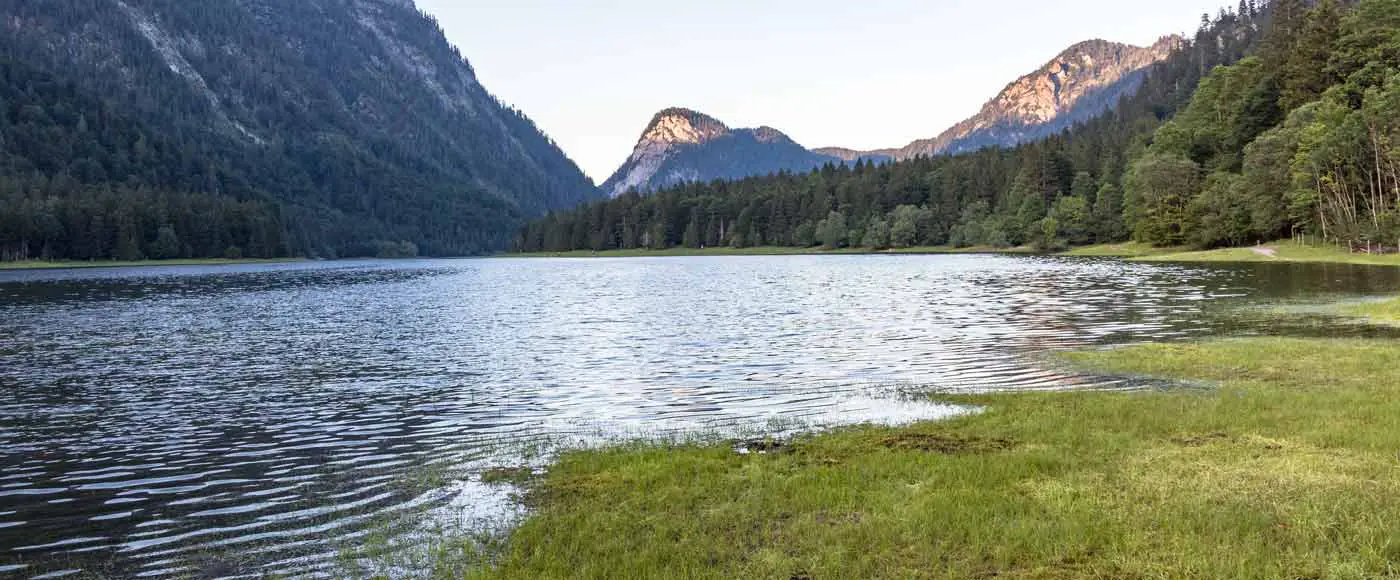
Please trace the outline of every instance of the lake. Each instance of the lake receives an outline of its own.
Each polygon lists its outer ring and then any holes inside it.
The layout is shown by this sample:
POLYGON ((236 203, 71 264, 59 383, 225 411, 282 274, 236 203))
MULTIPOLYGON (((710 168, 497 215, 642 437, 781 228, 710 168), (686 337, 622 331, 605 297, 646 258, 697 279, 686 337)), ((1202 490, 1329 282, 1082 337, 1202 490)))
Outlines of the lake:
POLYGON ((1223 334, 1386 333, 1356 325, 1267 324, 1244 308, 1256 302, 1391 294, 1400 288, 1400 269, 1328 265, 1149 265, 1108 260, 1003 256, 790 256, 584 260, 500 259, 0 272, 0 574, 37 578, 90 573, 122 577, 256 577, 264 573, 325 574, 347 550, 386 525, 407 535, 438 532, 395 528, 396 514, 456 530, 507 526, 519 513, 508 489, 479 482, 484 469, 546 463, 550 449, 646 437, 751 436, 866 422, 903 423, 969 412, 915 396, 930 391, 1153 388, 1156 383, 1069 373, 1045 359, 1050 351, 1223 334))

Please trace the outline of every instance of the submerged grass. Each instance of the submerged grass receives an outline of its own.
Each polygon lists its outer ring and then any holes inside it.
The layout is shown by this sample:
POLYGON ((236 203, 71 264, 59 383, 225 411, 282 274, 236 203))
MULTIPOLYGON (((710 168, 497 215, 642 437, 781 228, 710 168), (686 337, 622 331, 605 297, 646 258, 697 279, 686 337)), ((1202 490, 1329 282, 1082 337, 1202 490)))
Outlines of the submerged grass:
POLYGON ((535 510, 490 566, 472 573, 483 578, 1171 578, 1371 578, 1400 576, 1400 427, 1400 345, 1385 341, 1251 338, 1178 345, 1150 345, 1064 355, 1071 364, 1107 372, 1211 382, 1218 388, 1139 393, 1083 392, 940 397, 986 410, 950 421, 900 428, 860 427, 798 438, 767 453, 740 455, 729 445, 694 443, 637 445, 567 453, 532 487, 528 498, 535 510))
POLYGON ((1400 299, 1389 299, 1391 300, 1359 303, 1347 305, 1340 308, 1339 312, 1344 315, 1360 318, 1373 324, 1400 325, 1400 299))

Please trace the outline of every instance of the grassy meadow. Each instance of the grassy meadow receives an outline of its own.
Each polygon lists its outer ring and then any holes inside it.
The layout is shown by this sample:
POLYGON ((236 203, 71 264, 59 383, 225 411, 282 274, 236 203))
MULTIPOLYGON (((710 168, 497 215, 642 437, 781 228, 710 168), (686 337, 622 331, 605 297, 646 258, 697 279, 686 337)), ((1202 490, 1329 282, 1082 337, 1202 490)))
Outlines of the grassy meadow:
MULTIPOLYGON (((1199 388, 1144 392, 1079 392, 936 397, 983 410, 961 418, 900 428, 858 427, 798 438, 765 454, 739 455, 728 444, 646 444, 568 453, 545 475, 527 486, 534 515, 516 530, 493 566, 474 572, 481 578, 1285 578, 1356 579, 1400 576, 1400 375, 1400 344, 1376 340, 1249 338, 1170 345, 1154 344, 1062 355, 1064 364, 1107 373, 1177 378, 1199 388)), ((1398 303, 1388 303, 1366 316, 1395 316, 1398 303)))

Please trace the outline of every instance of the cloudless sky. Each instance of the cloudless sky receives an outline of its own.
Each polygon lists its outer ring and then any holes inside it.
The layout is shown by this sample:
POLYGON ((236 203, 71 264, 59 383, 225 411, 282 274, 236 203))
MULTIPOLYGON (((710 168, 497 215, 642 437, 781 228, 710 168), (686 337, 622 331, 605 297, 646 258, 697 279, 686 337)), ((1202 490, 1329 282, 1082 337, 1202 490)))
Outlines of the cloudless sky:
POLYGON ((808 147, 837 146, 866 149, 902 146, 916 139, 932 137, 977 111, 1011 81, 1033 71, 1073 43, 1094 37, 1146 46, 1165 34, 1195 32, 1202 13, 1216 14, 1224 5, 1220 0, 548 0, 416 0, 419 7, 438 18, 448 36, 474 66, 482 83, 499 98, 523 110, 600 184, 628 157, 642 130, 658 110, 671 106, 689 107, 713 116, 733 127, 773 126, 808 147))

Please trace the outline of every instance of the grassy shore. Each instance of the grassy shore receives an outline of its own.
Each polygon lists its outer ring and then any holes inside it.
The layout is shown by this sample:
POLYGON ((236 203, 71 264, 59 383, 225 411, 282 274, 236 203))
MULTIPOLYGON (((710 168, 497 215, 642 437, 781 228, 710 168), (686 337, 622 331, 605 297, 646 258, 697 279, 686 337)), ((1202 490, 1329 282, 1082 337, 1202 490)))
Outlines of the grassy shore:
POLYGON ((915 255, 938 254, 1022 254, 1035 253, 1031 248, 1003 248, 983 247, 955 248, 950 246, 902 248, 882 250, 863 248, 845 248, 830 250, 815 247, 807 248, 765 246, 746 248, 717 247, 698 249, 681 247, 662 250, 639 249, 627 250, 610 250, 598 252, 587 250, 564 252, 518 253, 500 255, 506 258, 624 258, 649 257, 742 256, 823 255, 915 255))
POLYGON ((1171 262, 1279 262, 1310 263, 1333 263, 1369 265, 1400 266, 1400 255, 1389 255, 1358 253, 1334 246, 1305 245, 1293 242, 1281 242, 1254 247, 1232 248, 1204 251, 1179 251, 1132 257, 1138 261, 1171 262))
POLYGON ((1400 463, 1400 345, 1383 341, 1252 338, 1179 345, 1149 345, 1064 355, 1069 363, 1100 371, 1200 381, 1214 388, 1140 393, 1085 392, 954 397, 952 401, 985 408, 985 412, 955 420, 900 428, 863 427, 806 437, 768 454, 741 456, 725 445, 636 446, 566 454, 529 493, 537 512, 512 537, 497 566, 478 573, 492 578, 1391 578, 1400 572, 1400 463))
POLYGON ((304 260, 297 258, 286 258, 284 259, 183 259, 161 260, 125 261, 99 260, 91 261, 36 261, 0 262, 0 270, 26 270, 49 269, 149 267, 170 266, 203 266, 299 262, 304 260))
POLYGON ((1061 254, 1065 256, 1088 257, 1113 257, 1132 258, 1163 255, 1182 252, 1182 248, 1160 248, 1137 242, 1125 242, 1116 244, 1103 244, 1074 248, 1061 254))

